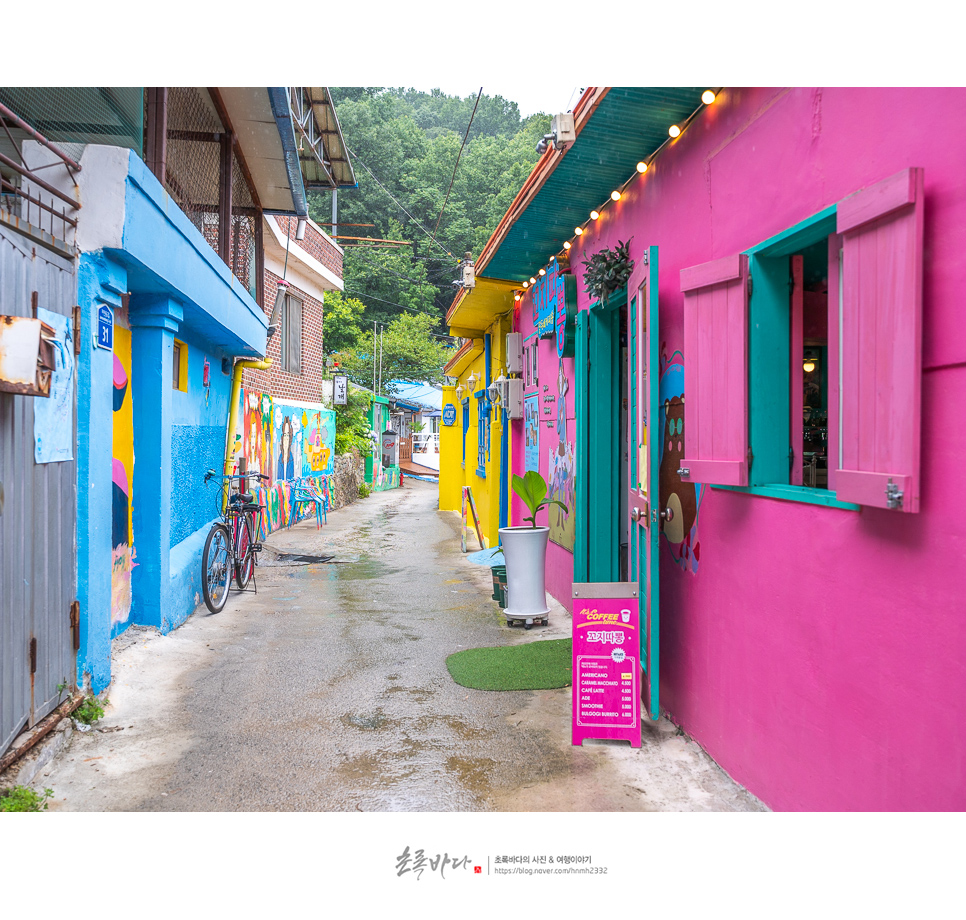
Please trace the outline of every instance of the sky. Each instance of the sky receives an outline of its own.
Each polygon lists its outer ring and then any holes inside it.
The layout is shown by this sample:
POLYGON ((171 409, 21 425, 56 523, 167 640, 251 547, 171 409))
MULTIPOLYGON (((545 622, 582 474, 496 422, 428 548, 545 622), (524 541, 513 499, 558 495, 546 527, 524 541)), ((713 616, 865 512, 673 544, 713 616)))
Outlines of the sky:
POLYGON ((474 85, 471 80, 460 81, 451 79, 429 84, 424 81, 411 84, 414 88, 428 92, 437 87, 447 95, 463 97, 476 95, 482 86, 483 94, 491 97, 500 96, 519 105, 521 118, 525 118, 537 112, 552 115, 572 109, 580 97, 583 87, 566 85, 561 82, 531 82, 515 80, 512 75, 495 75, 499 78, 494 82, 488 82, 484 79, 474 85))

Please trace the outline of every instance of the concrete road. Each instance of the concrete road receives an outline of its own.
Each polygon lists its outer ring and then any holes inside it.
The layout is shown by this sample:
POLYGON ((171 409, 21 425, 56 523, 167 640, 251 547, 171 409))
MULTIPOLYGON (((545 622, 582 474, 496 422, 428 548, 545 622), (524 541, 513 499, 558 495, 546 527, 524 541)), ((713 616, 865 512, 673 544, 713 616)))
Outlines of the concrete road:
POLYGON ((644 726, 641 750, 617 743, 570 744, 571 691, 493 692, 469 690, 452 682, 445 658, 457 650, 569 636, 570 614, 554 604, 548 628, 509 629, 491 594, 490 569, 470 562, 460 553, 458 514, 437 511, 437 486, 409 479, 403 489, 377 494, 331 514, 321 531, 310 521, 272 535, 257 575, 257 592, 233 593, 222 613, 211 615, 203 603, 181 628, 167 636, 134 626, 116 641, 106 717, 88 734, 77 733, 34 785, 54 789, 51 811, 380 811, 384 812, 669 811, 763 811, 768 809, 719 769, 702 750, 666 720, 644 726), (334 556, 325 564, 278 565, 277 551, 334 556))

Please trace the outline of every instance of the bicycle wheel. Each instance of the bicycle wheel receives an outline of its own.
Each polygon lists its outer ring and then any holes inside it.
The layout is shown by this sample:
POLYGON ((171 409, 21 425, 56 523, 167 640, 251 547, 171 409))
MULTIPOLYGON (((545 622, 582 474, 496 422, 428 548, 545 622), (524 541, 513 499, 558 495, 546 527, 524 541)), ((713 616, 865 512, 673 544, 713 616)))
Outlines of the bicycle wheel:
POLYGON ((216 613, 222 610, 227 600, 231 578, 230 551, 230 537, 226 527, 222 524, 215 524, 207 536, 202 559, 202 587, 205 603, 211 612, 216 613))
POLYGON ((253 548, 254 538, 252 517, 250 513, 235 516, 235 548, 236 552, 235 571, 235 579, 239 589, 244 590, 250 581, 253 574, 255 560, 253 548))

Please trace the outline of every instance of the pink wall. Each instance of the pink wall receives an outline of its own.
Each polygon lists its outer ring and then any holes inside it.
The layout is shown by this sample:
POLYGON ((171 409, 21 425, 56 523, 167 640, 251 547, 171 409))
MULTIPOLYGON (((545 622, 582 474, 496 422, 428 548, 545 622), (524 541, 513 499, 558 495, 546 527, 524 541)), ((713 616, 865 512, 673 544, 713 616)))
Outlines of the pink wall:
MULTIPOLYGON (((913 165, 925 168, 925 213, 921 512, 915 515, 868 509, 856 512, 704 488, 700 508, 700 565, 694 573, 673 561, 663 538, 661 582, 661 703, 723 768, 775 810, 958 810, 966 807, 966 626, 966 482, 961 465, 966 454, 966 322, 961 307, 966 281, 966 91, 959 89, 727 89, 655 161, 575 244, 571 260, 577 274, 580 307, 586 308, 580 262, 592 252, 631 237, 634 259, 649 245, 659 245, 661 337, 669 355, 684 348, 679 270, 747 249, 864 187, 913 165)), ((555 597, 568 604, 572 557, 550 547, 548 583, 555 597)), ((514 468, 523 454, 514 426, 514 468)), ((637 269, 628 289, 640 283, 637 269)))

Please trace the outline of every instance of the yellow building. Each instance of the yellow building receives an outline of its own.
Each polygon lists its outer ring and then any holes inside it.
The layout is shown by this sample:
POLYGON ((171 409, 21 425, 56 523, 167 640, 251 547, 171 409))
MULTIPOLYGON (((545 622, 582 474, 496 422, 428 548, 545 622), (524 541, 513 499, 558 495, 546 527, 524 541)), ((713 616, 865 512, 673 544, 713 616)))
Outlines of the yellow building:
POLYGON ((501 376, 506 377, 506 334, 512 330, 514 295, 514 286, 508 282, 477 278, 475 287, 461 290, 446 316, 451 334, 465 341, 443 371, 457 382, 443 389, 444 422, 440 437, 440 465, 439 506, 441 510, 461 511, 463 486, 468 486, 472 493, 486 547, 495 547, 499 541, 499 527, 508 525, 510 450, 510 431, 503 407, 492 403, 487 392, 489 385, 501 376), (448 404, 455 408, 455 419, 451 425, 445 425, 445 409, 448 404))

